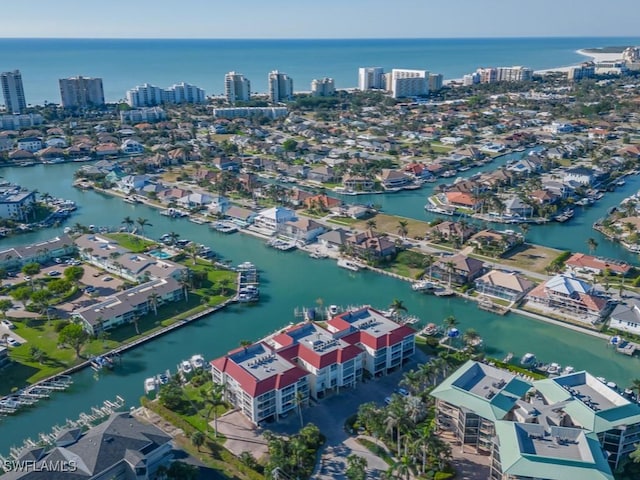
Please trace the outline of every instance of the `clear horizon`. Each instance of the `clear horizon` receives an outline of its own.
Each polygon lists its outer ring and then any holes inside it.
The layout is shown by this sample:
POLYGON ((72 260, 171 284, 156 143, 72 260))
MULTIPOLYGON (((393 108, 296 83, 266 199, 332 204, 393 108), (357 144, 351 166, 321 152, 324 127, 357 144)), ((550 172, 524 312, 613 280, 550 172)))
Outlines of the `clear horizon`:
POLYGON ((527 4, 506 0, 461 0, 446 4, 411 0, 349 0, 325 0, 320 10, 302 2, 293 3, 289 0, 244 0, 240 14, 238 9, 206 0, 184 0, 179 4, 165 0, 111 0, 105 6, 93 4, 87 9, 87 2, 78 0, 22 0, 3 5, 3 27, 0 38, 177 39, 353 39, 479 38, 630 37, 638 36, 637 15, 624 13, 637 11, 637 0, 610 0, 605 8, 599 0, 582 0, 578 6, 555 0, 541 0, 527 4))

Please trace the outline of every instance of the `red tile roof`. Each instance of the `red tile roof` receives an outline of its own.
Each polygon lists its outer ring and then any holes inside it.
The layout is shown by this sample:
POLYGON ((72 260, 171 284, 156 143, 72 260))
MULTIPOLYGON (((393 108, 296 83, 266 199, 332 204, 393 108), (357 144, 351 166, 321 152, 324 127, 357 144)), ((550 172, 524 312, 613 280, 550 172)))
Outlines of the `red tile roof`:
POLYGON ((612 272, 622 274, 626 274, 631 268, 628 264, 611 262, 593 256, 580 253, 574 253, 565 263, 566 265, 578 268, 589 268, 599 270, 609 269, 612 272))

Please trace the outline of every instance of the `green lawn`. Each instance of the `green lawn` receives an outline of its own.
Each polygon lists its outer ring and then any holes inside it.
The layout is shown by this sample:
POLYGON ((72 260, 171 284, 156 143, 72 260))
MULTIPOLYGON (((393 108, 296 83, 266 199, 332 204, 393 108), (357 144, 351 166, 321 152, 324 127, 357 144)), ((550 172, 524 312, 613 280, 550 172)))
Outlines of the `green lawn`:
POLYGON ((149 248, 157 245, 157 243, 147 239, 134 235, 127 233, 109 233, 104 235, 114 240, 121 246, 135 253, 141 253, 145 251, 149 248))
POLYGON ((351 218, 352 217, 332 217, 326 220, 330 223, 339 224, 337 225, 351 226, 358 222, 359 220, 351 218))

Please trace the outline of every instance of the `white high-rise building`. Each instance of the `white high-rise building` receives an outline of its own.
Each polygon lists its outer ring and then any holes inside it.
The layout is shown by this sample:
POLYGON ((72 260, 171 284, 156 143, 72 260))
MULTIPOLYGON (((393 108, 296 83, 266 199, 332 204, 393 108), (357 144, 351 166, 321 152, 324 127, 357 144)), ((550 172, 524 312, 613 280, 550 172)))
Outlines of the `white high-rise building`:
POLYGON ((71 108, 104 105, 105 101, 104 98, 103 83, 101 78, 92 78, 79 76, 63 79, 59 79, 61 102, 63 108, 71 108))
POLYGON ((234 104, 238 101, 250 101, 250 81, 244 77, 241 73, 231 71, 225 75, 225 97, 229 103, 234 104))
POLYGON ((23 113, 26 109, 26 103, 22 80, 21 74, 19 70, 17 70, 10 72, 6 72, 0 73, 0 83, 4 97, 4 101, 6 108, 9 113, 23 113))
POLYGON ((417 96, 422 96, 428 94, 429 90, 428 77, 429 73, 425 70, 417 70, 393 69, 391 73, 391 85, 387 87, 393 98, 399 98, 417 96))
POLYGON ((289 100, 293 97, 293 80, 285 73, 276 70, 269 73, 268 79, 269 95, 270 102, 276 103, 289 100))
POLYGON ((126 95, 127 103, 133 108, 159 105, 165 103, 171 104, 186 103, 203 103, 206 99, 204 90, 192 85, 183 82, 176 84, 169 88, 165 89, 146 83, 127 91, 126 95))
POLYGON ((360 67, 358 73, 358 89, 362 91, 373 89, 384 89, 383 78, 384 72, 383 68, 379 67, 360 67))
POLYGON ((333 78, 325 78, 319 79, 314 79, 311 84, 311 92, 313 96, 323 96, 321 97, 331 96, 335 94, 335 83, 333 78))
POLYGON ((533 75, 533 71, 529 68, 524 67, 520 66, 514 66, 510 67, 497 67, 497 81, 517 82, 520 81, 530 81, 533 75))

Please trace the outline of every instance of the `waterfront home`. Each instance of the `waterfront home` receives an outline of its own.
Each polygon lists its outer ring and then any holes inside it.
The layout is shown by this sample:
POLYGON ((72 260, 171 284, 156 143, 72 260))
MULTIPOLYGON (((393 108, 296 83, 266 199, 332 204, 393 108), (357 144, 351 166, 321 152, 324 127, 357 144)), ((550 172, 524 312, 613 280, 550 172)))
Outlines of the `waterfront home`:
POLYGON ((329 211, 336 211, 336 209, 340 209, 342 205, 342 201, 336 198, 330 197, 325 194, 319 194, 310 196, 304 199, 304 203, 305 207, 309 209, 318 208, 329 211))
POLYGON ((230 220, 242 227, 245 227, 253 223, 257 215, 257 213, 251 210, 233 205, 231 205, 225 210, 224 214, 225 218, 230 220))
POLYGON ((431 276, 448 282, 449 278, 453 284, 463 285, 473 281, 483 273, 484 269, 484 262, 462 254, 457 254, 450 256, 444 256, 434 263, 431 269, 431 276))
POLYGON ((43 142, 41 138, 37 137, 28 137, 24 138, 18 139, 17 144, 17 149, 26 151, 34 153, 42 149, 43 142))
POLYGON ((142 480, 157 478, 157 473, 160 466, 167 467, 173 460, 173 449, 172 438, 154 425, 140 422, 128 412, 112 414, 107 420, 83 433, 82 428, 63 429, 58 434, 53 444, 49 447, 36 446, 23 452, 17 460, 29 468, 19 469, 3 475, 3 479, 9 480, 50 479, 63 479, 72 478, 80 480, 127 478, 142 480))
POLYGON ((296 207, 300 207, 304 205, 309 209, 309 205, 305 205, 306 200, 315 196, 313 193, 294 187, 286 192, 287 197, 287 201, 292 205, 296 207))
POLYGON ((211 160, 211 164, 218 168, 219 170, 224 171, 238 171, 240 167, 240 161, 234 158, 225 157, 224 155, 220 157, 216 157, 211 160))
POLYGON ((640 301, 633 298, 625 302, 617 305, 611 314, 610 319, 609 327, 613 329, 638 335, 640 335, 640 301))
POLYGON ((390 240, 387 236, 368 229, 367 231, 353 234, 347 237, 345 246, 349 247, 356 256, 363 258, 371 257, 377 259, 390 258, 394 256, 396 252, 396 247, 394 242, 390 240))
POLYGON ((633 438, 639 432, 640 408, 586 372, 578 372, 551 379, 529 382, 505 370, 470 360, 455 371, 430 393, 436 398, 436 421, 439 428, 451 432, 463 447, 472 448, 478 453, 489 456, 490 480, 502 480, 506 478, 536 478, 546 480, 564 480, 570 478, 597 480, 613 480, 612 472, 633 450, 633 438))
POLYGON ((37 263, 44 264, 56 258, 74 254, 77 250, 73 241, 68 235, 64 234, 44 241, 24 246, 18 246, 0 251, 0 268, 6 271, 12 271, 21 269, 25 265, 31 263, 37 263))
POLYGON ((307 173, 307 179, 313 181, 321 182, 322 183, 331 182, 335 180, 335 176, 333 168, 331 166, 321 165, 311 169, 307 173))
POLYGON ((210 202, 207 206, 208 213, 214 215, 224 215, 227 210, 231 205, 229 199, 225 196, 218 194, 211 194, 210 197, 210 202))
POLYGON ((109 142, 109 143, 100 144, 94 147, 94 151, 97 156, 102 157, 112 155, 118 155, 120 148, 118 144, 109 142))
POLYGON ((434 177, 424 164, 414 162, 406 165, 404 169, 405 173, 411 176, 415 179, 420 180, 428 180, 434 177))
POLYGON ((581 253, 574 253, 570 258, 565 261, 565 265, 571 273, 590 273, 600 275, 606 270, 612 274, 623 276, 626 276, 630 271, 632 267, 624 262, 597 257, 581 253))
POLYGON ((529 217, 533 214, 533 207, 527 203, 524 202, 520 197, 516 195, 512 195, 504 200, 504 213, 511 216, 515 216, 524 218, 529 217))
POLYGON ((529 194, 529 198, 533 201, 540 205, 548 205, 556 203, 562 198, 561 195, 549 191, 547 190, 539 189, 535 190, 529 194))
POLYGON ((351 231, 341 228, 337 228, 326 232, 318 236, 317 240, 323 245, 328 248, 339 249, 341 246, 346 245, 347 238, 351 235, 351 231))
POLYGON ((323 225, 312 219, 307 217, 302 217, 294 220, 286 222, 280 232, 285 235, 292 238, 305 243, 310 243, 315 241, 318 236, 325 232, 325 228, 323 225))
POLYGON ((9 151, 8 158, 11 160, 19 161, 20 160, 33 160, 35 157, 33 153, 25 150, 19 149, 18 149, 10 152, 9 151))
POLYGON ((525 294, 535 286, 535 284, 516 272, 507 272, 499 270, 491 270, 491 271, 476 279, 474 284, 476 291, 480 294, 517 303, 525 294))
POLYGON ((564 171, 564 175, 563 179, 564 183, 569 184, 576 183, 580 185, 590 186, 593 185, 596 179, 596 174, 593 169, 585 167, 575 167, 573 168, 567 169, 564 171))
POLYGON ((455 207, 459 207, 469 209, 475 211, 479 210, 483 202, 482 200, 469 193, 467 193, 456 191, 449 191, 444 193, 441 197, 445 202, 444 203, 451 206, 455 207))
POLYGON ((437 224, 428 230, 427 234, 429 238, 436 240, 442 239, 450 242, 456 240, 462 244, 468 239, 477 231, 477 227, 471 224, 464 222, 458 222, 444 221, 437 224))
POLYGON ((401 188, 413 182, 412 181, 411 177, 404 173, 398 170, 390 169, 382 169, 381 173, 377 177, 380 182, 385 189, 392 189, 401 188))
POLYGON ((176 203, 181 207, 186 209, 207 207, 206 206, 212 204, 212 199, 211 195, 203 193, 198 192, 194 192, 184 196, 178 199, 176 203))
POLYGON ((277 206, 262 211, 258 213, 253 222, 255 226, 275 233, 281 230, 285 223, 295 220, 296 216, 294 211, 283 207, 277 206))
POLYGON ((343 188, 349 191, 360 192, 372 191, 375 184, 374 180, 367 177, 349 174, 344 174, 342 181, 343 188))
POLYGON ((213 383, 223 386, 224 400, 233 405, 245 415, 253 424, 258 425, 265 421, 278 420, 281 416, 285 416, 296 408, 299 402, 307 404, 309 396, 309 380, 312 374, 293 361, 280 355, 275 348, 263 341, 251 345, 238 348, 210 362, 213 383))
POLYGON ((126 155, 132 155, 144 153, 144 145, 136 140, 130 138, 126 138, 120 146, 122 153, 126 155))
POLYGON ((94 336, 103 331, 110 330, 124 324, 132 323, 135 317, 139 317, 154 312, 163 304, 178 301, 184 298, 184 288, 179 281, 171 277, 158 278, 106 297, 101 301, 73 311, 71 315, 76 321, 80 322, 83 327, 89 334, 94 336))
POLYGON ((468 244, 476 246, 479 250, 486 251, 492 251, 495 253, 503 254, 522 242, 522 235, 516 233, 512 231, 496 231, 498 230, 487 229, 477 233, 470 238, 468 244))
POLYGON ((568 312, 580 320, 593 324, 600 322, 609 310, 611 306, 607 297, 599 295, 591 284, 577 278, 571 274, 558 274, 531 290, 527 296, 527 301, 531 303, 534 308, 538 305, 561 312, 568 312))
POLYGON ((125 193, 130 193, 128 192, 134 191, 138 192, 150 181, 150 177, 146 175, 126 175, 121 178, 116 187, 119 190, 125 193))

